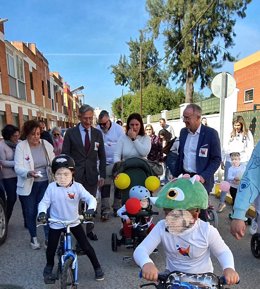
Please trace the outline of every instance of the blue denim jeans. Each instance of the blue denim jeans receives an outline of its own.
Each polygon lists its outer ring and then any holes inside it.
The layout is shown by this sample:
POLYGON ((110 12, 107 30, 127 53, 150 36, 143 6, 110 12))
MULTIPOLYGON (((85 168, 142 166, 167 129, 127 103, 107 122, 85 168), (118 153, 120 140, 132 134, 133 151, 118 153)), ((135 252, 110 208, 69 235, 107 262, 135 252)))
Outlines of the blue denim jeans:
POLYGON ((17 197, 16 191, 17 187, 17 177, 13 177, 15 178, 11 178, 3 179, 3 182, 7 197, 7 208, 6 206, 7 217, 8 223, 10 219, 13 211, 13 208, 15 204, 17 197))
MULTIPOLYGON (((30 234, 32 238, 37 236, 36 227, 36 221, 38 210, 38 205, 42 199, 48 185, 48 181, 46 180, 47 181, 38 182, 34 182, 32 188, 31 193, 27 196, 20 196, 20 199, 23 204, 23 209, 24 207, 25 213, 26 223, 30 234)), ((48 234, 49 228, 46 226, 44 226, 45 239, 48 239, 48 234)))

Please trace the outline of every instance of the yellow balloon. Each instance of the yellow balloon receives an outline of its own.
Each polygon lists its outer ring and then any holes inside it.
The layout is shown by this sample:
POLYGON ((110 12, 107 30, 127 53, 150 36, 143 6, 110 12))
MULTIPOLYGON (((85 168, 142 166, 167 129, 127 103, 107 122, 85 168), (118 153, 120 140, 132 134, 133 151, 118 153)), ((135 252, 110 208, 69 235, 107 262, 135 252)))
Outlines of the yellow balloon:
POLYGON ((115 177, 114 183, 115 185, 118 189, 125 189, 129 187, 131 182, 130 178, 127 174, 123 173, 121 173, 119 174, 115 177))
POLYGON ((153 191, 157 190, 160 186, 160 181, 158 177, 154 176, 148 176, 150 177, 146 178, 145 182, 145 186, 149 191, 153 191))

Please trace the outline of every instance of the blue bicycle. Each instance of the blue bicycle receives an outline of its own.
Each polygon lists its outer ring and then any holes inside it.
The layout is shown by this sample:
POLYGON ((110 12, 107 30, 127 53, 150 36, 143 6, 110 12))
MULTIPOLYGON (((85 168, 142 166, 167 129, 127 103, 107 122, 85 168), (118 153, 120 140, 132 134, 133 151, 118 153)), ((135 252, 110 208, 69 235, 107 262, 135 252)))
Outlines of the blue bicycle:
MULTIPOLYGON (((48 218, 48 223, 55 223, 64 225, 64 230, 61 234, 57 251, 58 263, 57 272, 53 279, 53 283, 55 283, 55 280, 60 280, 60 289, 77 289, 78 281, 78 257, 76 251, 72 247, 72 235, 70 229, 71 225, 77 223, 79 219, 82 223, 86 223, 94 225, 93 221, 82 221, 84 216, 79 216, 76 220, 70 221, 62 221, 51 218, 48 218)), ((44 224, 38 224, 41 225, 46 225, 44 224)))

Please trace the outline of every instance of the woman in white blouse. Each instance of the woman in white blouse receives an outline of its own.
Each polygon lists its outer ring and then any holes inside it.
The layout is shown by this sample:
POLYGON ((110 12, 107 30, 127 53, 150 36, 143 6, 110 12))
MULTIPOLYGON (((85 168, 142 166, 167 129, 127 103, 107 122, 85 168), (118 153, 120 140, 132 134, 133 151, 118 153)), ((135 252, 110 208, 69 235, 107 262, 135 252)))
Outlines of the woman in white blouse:
POLYGON ((149 153, 151 149, 151 144, 150 137, 145 134, 144 126, 141 115, 137 113, 133 113, 128 117, 127 121, 126 130, 126 134, 121 137, 118 141, 114 154, 114 163, 119 162, 117 161, 125 160, 132 157, 137 157, 146 158, 149 153))

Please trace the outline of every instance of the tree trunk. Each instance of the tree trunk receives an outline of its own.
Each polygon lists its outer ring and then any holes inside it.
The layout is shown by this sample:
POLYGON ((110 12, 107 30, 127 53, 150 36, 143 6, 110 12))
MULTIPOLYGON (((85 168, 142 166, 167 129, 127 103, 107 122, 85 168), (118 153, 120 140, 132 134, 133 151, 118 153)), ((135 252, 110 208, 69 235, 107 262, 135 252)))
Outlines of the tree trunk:
POLYGON ((194 85, 194 81, 192 68, 187 68, 186 86, 186 90, 185 101, 187 103, 192 103, 193 101, 194 85))

